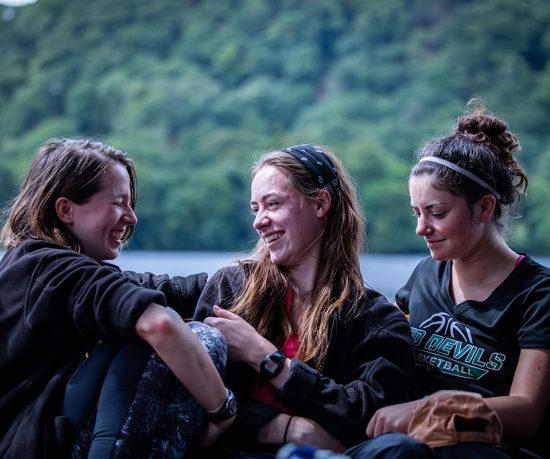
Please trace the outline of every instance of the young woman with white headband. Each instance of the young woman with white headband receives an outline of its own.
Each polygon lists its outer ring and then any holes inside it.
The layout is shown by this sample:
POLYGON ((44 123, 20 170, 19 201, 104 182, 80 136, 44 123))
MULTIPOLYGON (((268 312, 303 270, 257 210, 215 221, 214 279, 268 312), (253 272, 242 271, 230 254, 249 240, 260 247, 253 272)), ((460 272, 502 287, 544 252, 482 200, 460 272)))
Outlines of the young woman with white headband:
POLYGON ((367 426, 367 436, 374 439, 357 447, 350 453, 353 458, 426 457, 530 457, 526 449, 543 457, 550 457, 549 441, 541 437, 549 432, 550 366, 550 271, 525 254, 519 254, 506 243, 506 230, 512 207, 527 187, 527 176, 512 155, 520 148, 518 139, 503 121, 489 114, 481 104, 472 113, 460 117, 450 135, 432 140, 421 149, 418 162, 412 169, 409 179, 410 204, 417 219, 416 233, 425 240, 431 256, 420 262, 405 286, 396 295, 397 305, 408 314, 412 329, 416 368, 410 392, 413 401, 379 409, 367 426), (486 405, 495 412, 501 423, 505 448, 495 448, 488 444, 469 443, 433 448, 409 436, 411 413, 427 397, 439 390, 459 390, 481 394, 486 405))

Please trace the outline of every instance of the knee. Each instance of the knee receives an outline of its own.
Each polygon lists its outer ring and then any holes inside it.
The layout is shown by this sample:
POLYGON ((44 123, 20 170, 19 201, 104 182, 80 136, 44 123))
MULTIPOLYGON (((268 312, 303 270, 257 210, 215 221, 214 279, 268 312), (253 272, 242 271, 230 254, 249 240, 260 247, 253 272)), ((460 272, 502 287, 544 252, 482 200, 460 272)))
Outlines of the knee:
POLYGON ((219 372, 223 374, 227 360, 227 344, 224 335, 216 329, 202 322, 192 321, 187 324, 197 336, 201 342, 214 363, 219 372))

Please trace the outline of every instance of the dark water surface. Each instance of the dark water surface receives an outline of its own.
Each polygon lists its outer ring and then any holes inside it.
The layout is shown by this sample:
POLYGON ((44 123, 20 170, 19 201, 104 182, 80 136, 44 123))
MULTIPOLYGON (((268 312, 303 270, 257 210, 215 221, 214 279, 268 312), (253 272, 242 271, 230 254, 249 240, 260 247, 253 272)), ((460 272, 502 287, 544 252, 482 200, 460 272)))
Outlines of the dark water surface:
MULTIPOLYGON (((244 258, 246 254, 232 253, 202 252, 125 251, 115 261, 122 269, 140 272, 148 271, 156 274, 185 275, 201 272, 206 272, 210 275, 222 267, 239 258, 244 258)), ((371 254, 362 256, 361 261, 362 272, 368 286, 382 293, 392 302, 398 289, 404 285, 417 263, 428 254, 401 255, 371 254)), ((550 268, 550 257, 535 257, 536 261, 550 268)))
MULTIPOLYGON (((239 258, 245 258, 245 254, 222 252, 133 251, 123 251, 113 263, 125 270, 130 270, 138 272, 144 272, 148 271, 156 274, 181 275, 187 275, 205 271, 210 276, 220 268, 239 258)), ((415 266, 428 253, 424 254, 402 255, 370 254, 362 256, 361 261, 362 272, 368 286, 383 293, 392 303, 396 292, 405 283, 415 266)), ((534 257, 537 261, 550 268, 550 257, 534 257)), ((4 252, 0 250, 0 259, 4 252)))
MULTIPOLYGON (((238 258, 244 258, 243 254, 203 252, 155 252, 125 251, 114 262, 123 269, 140 272, 147 271, 158 274, 185 275, 201 272, 207 272, 210 276, 217 270, 238 258)), ((407 280, 415 265, 424 256, 420 255, 386 255, 370 254, 362 257, 361 262, 362 271, 366 282, 369 286, 384 294, 392 301, 395 293, 407 280)))

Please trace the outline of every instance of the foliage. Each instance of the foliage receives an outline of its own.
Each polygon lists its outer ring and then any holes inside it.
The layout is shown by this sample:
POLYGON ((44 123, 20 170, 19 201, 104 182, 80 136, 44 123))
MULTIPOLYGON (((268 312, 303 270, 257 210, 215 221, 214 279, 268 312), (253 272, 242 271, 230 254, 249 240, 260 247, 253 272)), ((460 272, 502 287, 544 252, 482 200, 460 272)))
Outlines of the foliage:
POLYGON ((410 217, 406 181, 415 150, 431 137, 446 132, 472 96, 482 97, 492 111, 506 119, 522 140, 521 159, 530 175, 531 190, 524 204, 523 218, 515 224, 510 240, 522 250, 550 255, 550 215, 546 210, 546 197, 550 191, 550 154, 547 124, 550 113, 550 4, 544 0, 368 0, 226 0, 125 0, 43 0, 19 9, 0 6, 0 56, 0 202, 5 203, 16 193, 17 185, 35 149, 51 136, 94 137, 130 152, 139 174, 138 226, 130 248, 149 249, 238 251, 250 247, 254 239, 248 208, 250 166, 260 152, 302 142, 326 145, 339 154, 355 179, 368 220, 368 246, 370 252, 403 252, 424 250, 414 232, 414 219, 410 217))

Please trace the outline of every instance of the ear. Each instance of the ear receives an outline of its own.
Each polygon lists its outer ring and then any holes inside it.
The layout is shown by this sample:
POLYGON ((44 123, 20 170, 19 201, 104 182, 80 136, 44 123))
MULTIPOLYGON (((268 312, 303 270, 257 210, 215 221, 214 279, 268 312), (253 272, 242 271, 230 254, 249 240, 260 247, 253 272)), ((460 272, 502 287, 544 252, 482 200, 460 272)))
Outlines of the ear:
POLYGON ((69 225, 73 223, 73 202, 69 199, 64 197, 56 198, 55 205, 55 210, 58 217, 65 224, 69 225))
POLYGON ((316 201, 316 213, 319 218, 322 218, 327 215, 328 211, 330 210, 332 199, 330 193, 326 190, 321 190, 318 197, 316 201))
POLYGON ((496 199, 494 195, 490 194, 487 194, 480 198, 480 199, 477 203, 479 207, 479 218, 482 223, 488 223, 491 219, 494 213, 496 205, 496 199))

